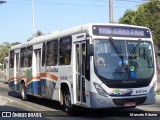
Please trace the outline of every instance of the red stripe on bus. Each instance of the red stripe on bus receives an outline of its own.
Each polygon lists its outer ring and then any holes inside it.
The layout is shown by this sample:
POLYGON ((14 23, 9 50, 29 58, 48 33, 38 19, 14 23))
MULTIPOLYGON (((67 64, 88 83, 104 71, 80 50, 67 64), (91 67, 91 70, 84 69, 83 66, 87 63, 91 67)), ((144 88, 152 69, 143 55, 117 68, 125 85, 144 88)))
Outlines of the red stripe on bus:
POLYGON ((57 82, 58 78, 58 77, 54 75, 46 73, 41 73, 40 76, 43 77, 47 77, 53 79, 51 80, 56 80, 57 82))

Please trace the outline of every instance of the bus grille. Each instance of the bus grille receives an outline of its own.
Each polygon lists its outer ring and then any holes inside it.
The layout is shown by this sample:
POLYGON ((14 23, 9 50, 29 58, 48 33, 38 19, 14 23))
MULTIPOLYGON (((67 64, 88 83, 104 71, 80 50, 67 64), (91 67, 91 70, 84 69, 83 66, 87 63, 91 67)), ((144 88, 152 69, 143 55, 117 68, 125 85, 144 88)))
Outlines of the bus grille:
POLYGON ((121 81, 115 81, 114 83, 112 82, 113 83, 104 82, 104 84, 105 84, 110 88, 138 88, 145 87, 149 86, 149 85, 151 81, 152 80, 148 81, 143 81, 139 82, 139 81, 135 83, 127 83, 125 84, 121 81), (118 82, 119 82, 119 83, 118 84, 118 82))

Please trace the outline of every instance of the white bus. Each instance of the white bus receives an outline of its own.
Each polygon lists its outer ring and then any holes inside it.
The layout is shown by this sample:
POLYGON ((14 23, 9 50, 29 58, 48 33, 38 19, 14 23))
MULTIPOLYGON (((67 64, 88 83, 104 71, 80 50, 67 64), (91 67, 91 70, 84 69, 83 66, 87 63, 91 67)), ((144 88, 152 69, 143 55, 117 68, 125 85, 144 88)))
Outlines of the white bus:
POLYGON ((3 61, 3 76, 5 81, 8 81, 9 67, 9 57, 5 57, 3 61))
POLYGON ((148 28, 144 27, 120 24, 85 24, 67 30, 56 32, 38 37, 36 37, 26 43, 17 45, 11 47, 9 55, 9 87, 16 91, 20 91, 23 100, 27 100, 27 95, 37 96, 58 101, 64 106, 67 112, 72 112, 74 107, 72 106, 79 106, 89 108, 101 108, 124 107, 136 107, 137 105, 154 104, 156 97, 157 78, 156 73, 155 55, 151 33, 148 28))

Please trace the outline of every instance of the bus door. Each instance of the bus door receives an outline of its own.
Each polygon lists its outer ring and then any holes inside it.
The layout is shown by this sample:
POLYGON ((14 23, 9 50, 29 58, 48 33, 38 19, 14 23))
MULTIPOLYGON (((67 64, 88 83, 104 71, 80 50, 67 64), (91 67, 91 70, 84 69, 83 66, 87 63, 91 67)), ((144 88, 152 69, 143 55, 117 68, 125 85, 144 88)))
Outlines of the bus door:
POLYGON ((19 67, 19 53, 16 53, 16 77, 18 77, 19 67))
MULTIPOLYGON (((41 49, 36 49, 35 52, 36 64, 35 65, 36 71, 35 69, 36 77, 36 78, 38 82, 35 84, 34 83, 34 88, 37 88, 34 90, 34 94, 39 95, 40 95, 41 91, 40 93, 41 86, 40 85, 40 80, 41 66, 41 49)), ((34 65, 33 64, 33 66, 34 66, 34 65)))
POLYGON ((9 78, 9 58, 7 56, 5 59, 4 57, 3 69, 4 75, 3 73, 4 77, 4 80, 7 82, 9 78))
POLYGON ((86 54, 86 42, 84 41, 82 42, 76 42, 75 46, 76 48, 76 58, 75 56, 76 62, 76 66, 75 64, 76 68, 76 100, 78 104, 86 105, 86 92, 85 94, 86 89, 86 85, 85 70, 86 64, 85 66, 86 54))
MULTIPOLYGON (((16 72, 15 77, 17 80, 20 76, 19 75, 19 53, 17 53, 15 54, 16 60, 16 69, 15 74, 16 72)), ((18 90, 19 89, 17 85, 17 88, 14 89, 18 90)))

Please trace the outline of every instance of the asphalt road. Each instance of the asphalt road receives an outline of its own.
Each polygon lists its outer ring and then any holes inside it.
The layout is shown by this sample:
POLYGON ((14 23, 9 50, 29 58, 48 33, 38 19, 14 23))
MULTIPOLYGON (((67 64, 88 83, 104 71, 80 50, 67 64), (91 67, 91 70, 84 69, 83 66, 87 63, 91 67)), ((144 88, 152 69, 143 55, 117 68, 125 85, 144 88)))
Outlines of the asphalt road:
MULTIPOLYGON (((148 119, 148 120, 152 119, 156 120, 160 119, 160 117, 152 117, 157 114, 155 113, 159 111, 159 115, 160 113, 160 96, 157 96, 157 100, 156 104, 152 105, 140 106, 135 108, 125 109, 106 109, 94 110, 82 109, 73 115, 70 115, 63 111, 61 105, 60 107, 59 103, 54 101, 30 96, 28 101, 22 101, 19 94, 13 91, 9 88, 7 83, 1 80, 0 83, 0 113, 6 111, 4 112, 9 112, 9 115, 11 112, 12 119, 15 119, 20 118, 20 120, 22 116, 24 117, 28 117, 23 119, 44 119, 67 120, 72 120, 79 119, 77 120, 86 119, 95 119, 93 120, 106 119, 116 120, 119 119, 125 120, 140 119, 148 119), (124 114, 123 117, 118 117, 122 115, 120 114, 124 114), (131 115, 139 115, 135 117, 131 115), (38 118, 34 116, 36 116, 37 114, 38 118), (143 116, 147 115, 147 117, 143 116)), ((6 115, 6 113, 3 114, 6 115)))

